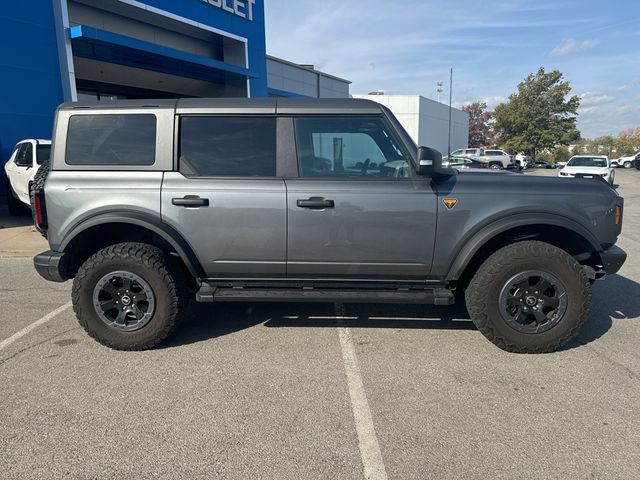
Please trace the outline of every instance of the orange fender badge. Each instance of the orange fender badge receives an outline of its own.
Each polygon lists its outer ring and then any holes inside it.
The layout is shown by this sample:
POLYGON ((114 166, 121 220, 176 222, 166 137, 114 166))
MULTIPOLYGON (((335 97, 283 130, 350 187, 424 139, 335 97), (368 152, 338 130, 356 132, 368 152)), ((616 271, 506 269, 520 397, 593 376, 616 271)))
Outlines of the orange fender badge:
POLYGON ((457 205, 458 201, 457 199, 453 198, 445 198, 442 200, 443 204, 448 208, 446 209, 452 209, 457 205))

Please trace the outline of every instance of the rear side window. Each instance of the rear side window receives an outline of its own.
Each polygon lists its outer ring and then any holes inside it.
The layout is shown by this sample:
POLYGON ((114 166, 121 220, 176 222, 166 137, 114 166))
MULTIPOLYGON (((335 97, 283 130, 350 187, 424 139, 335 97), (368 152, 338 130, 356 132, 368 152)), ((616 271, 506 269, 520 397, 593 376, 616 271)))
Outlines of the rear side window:
POLYGON ((276 119, 271 117, 225 117, 189 116, 181 118, 180 129, 179 168, 181 173, 186 176, 233 177, 276 177, 276 119))
POLYGON ((104 114, 100 115, 75 115, 70 117, 67 136, 66 155, 66 163, 70 165, 97 165, 146 166, 154 164, 155 160, 156 138, 156 116, 151 114, 104 114))

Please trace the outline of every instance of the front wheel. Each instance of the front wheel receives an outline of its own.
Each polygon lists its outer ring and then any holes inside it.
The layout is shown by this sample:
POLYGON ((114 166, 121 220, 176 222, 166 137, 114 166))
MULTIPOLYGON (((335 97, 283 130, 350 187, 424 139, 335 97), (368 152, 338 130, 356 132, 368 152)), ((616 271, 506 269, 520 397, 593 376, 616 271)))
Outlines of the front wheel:
POLYGON ((555 351, 575 337, 586 320, 591 304, 591 285, 583 268, 572 256, 555 246, 539 241, 523 241, 500 249, 484 262, 474 276, 465 292, 466 305, 472 320, 482 334, 499 347, 507 351, 521 353, 542 353, 555 351))
POLYGON ((628 169, 632 167, 632 162, 630 161, 626 161, 625 163, 624 161, 623 167, 626 169, 628 169))
POLYGON ((92 337, 102 344, 117 350, 142 350, 152 348, 170 335, 179 323, 181 311, 184 307, 184 283, 180 269, 172 264, 169 257, 157 247, 139 243, 121 243, 100 250, 83 263, 74 279, 72 293, 73 307, 80 324, 92 337))

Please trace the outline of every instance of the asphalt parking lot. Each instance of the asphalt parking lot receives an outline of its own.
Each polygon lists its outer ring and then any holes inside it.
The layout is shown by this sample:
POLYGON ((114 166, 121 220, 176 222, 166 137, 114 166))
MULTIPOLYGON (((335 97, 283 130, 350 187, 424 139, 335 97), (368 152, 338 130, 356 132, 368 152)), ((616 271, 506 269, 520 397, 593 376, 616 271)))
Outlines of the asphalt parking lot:
POLYGON ((623 234, 619 243, 630 256, 620 273, 595 284, 591 318, 578 338, 559 353, 531 356, 505 353, 486 341, 470 322, 463 307, 438 307, 373 305, 191 305, 188 320, 168 342, 149 352, 115 352, 94 342, 78 325, 68 303, 70 284, 51 284, 38 277, 29 258, 0 254, 0 471, 3 479, 67 478, 98 479, 124 478, 323 479, 517 479, 633 479, 640 473, 640 171, 618 169, 615 177, 626 203, 623 234))

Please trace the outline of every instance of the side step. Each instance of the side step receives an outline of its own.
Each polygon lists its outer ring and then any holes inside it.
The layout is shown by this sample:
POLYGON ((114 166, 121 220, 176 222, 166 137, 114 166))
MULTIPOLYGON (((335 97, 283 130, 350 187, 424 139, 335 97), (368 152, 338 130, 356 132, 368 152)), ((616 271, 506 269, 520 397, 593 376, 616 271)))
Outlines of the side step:
POLYGON ((196 294, 196 301, 201 302, 329 302, 354 303, 403 303, 441 305, 454 305, 454 296, 451 291, 443 288, 415 290, 389 290, 313 289, 258 288, 222 288, 203 285, 196 294))

